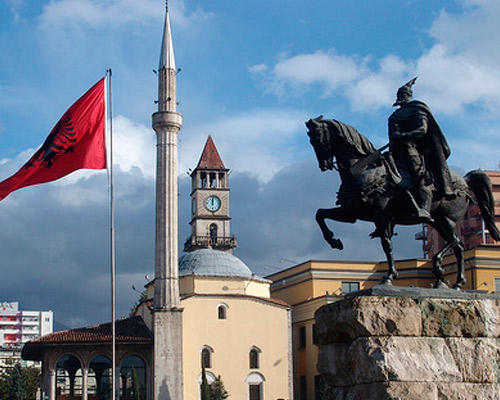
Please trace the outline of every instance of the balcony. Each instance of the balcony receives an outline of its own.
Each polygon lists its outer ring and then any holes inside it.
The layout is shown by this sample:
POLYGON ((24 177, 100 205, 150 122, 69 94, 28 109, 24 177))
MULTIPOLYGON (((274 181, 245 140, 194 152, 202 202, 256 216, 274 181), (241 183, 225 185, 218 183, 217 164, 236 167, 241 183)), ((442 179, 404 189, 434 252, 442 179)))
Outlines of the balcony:
POLYGON ((223 237, 197 236, 190 236, 186 241, 184 245, 184 251, 189 251, 195 249, 210 247, 220 250, 226 250, 231 249, 237 246, 237 240, 235 236, 223 237))

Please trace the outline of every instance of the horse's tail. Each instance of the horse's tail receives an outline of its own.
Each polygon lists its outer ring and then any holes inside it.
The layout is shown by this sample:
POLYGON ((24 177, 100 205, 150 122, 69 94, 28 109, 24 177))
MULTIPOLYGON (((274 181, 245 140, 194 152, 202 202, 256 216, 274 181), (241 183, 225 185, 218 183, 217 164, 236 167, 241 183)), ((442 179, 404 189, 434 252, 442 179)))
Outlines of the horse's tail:
POLYGON ((493 197, 491 180, 485 172, 479 169, 468 172, 465 177, 467 184, 474 194, 481 212, 481 215, 484 221, 485 225, 489 232, 491 237, 495 240, 500 242, 500 232, 495 223, 494 212, 494 197, 493 197))

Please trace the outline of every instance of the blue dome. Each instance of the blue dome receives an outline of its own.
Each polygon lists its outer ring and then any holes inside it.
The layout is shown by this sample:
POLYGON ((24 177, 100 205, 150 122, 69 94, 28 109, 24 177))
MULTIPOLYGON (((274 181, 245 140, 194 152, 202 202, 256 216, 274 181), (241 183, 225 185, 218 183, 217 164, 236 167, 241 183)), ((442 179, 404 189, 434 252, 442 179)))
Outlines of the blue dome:
POLYGON ((225 252, 209 248, 205 248, 186 253, 179 259, 179 277, 191 275, 204 276, 236 277, 247 278, 255 277, 251 270, 239 259, 233 255, 225 252))

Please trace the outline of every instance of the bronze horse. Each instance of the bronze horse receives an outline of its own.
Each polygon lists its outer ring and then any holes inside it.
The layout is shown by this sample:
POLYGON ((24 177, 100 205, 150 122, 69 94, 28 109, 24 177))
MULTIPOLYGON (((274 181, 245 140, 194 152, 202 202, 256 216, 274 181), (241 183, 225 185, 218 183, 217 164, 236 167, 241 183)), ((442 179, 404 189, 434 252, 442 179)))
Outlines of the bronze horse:
MULTIPOLYGON (((389 155, 375 149, 371 143, 354 128, 341 122, 333 120, 325 120, 321 116, 306 122, 311 144, 315 151, 321 171, 336 169, 340 173, 341 184, 338 194, 337 207, 328 209, 319 209, 316 214, 316 219, 326 241, 335 249, 343 249, 343 244, 326 225, 325 219, 353 223, 358 219, 373 222, 376 228, 371 237, 380 237, 381 244, 388 261, 388 271, 382 282, 390 284, 397 276, 392 249, 393 228, 396 224, 413 225, 422 223, 410 215, 412 197, 407 190, 399 185, 401 177, 390 161, 389 155)), ((472 199, 469 193, 469 189, 473 192, 480 208, 482 217, 491 236, 496 240, 500 240, 500 233, 494 223, 494 201, 489 177, 482 171, 476 169, 463 177, 455 171, 451 171, 452 181, 457 195, 452 199, 434 198, 431 209, 431 215, 434 222, 429 224, 445 239, 445 245, 433 258, 433 272, 436 277, 436 287, 445 287, 443 279, 444 273, 441 263, 446 252, 452 248, 457 261, 457 280, 453 287, 459 289, 467 282, 464 273, 464 247, 457 234, 456 223, 463 218, 472 199)))

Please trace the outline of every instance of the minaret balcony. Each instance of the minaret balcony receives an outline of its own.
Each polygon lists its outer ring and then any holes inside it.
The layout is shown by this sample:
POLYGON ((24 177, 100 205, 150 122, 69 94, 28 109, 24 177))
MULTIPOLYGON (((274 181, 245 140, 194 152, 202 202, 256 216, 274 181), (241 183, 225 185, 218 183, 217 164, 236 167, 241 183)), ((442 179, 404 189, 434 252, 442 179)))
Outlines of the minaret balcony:
POLYGON ((205 236, 190 236, 186 241, 184 245, 184 251, 190 251, 196 249, 210 247, 220 250, 228 250, 237 247, 237 239, 235 235, 222 237, 220 236, 215 237, 205 236))
POLYGON ((162 128, 167 129, 171 127, 174 127, 180 130, 182 126, 182 118, 181 114, 171 111, 157 111, 152 116, 153 121, 152 125, 154 130, 157 131, 162 128))

